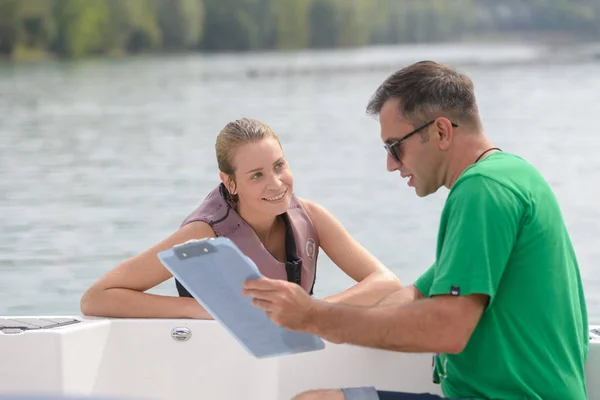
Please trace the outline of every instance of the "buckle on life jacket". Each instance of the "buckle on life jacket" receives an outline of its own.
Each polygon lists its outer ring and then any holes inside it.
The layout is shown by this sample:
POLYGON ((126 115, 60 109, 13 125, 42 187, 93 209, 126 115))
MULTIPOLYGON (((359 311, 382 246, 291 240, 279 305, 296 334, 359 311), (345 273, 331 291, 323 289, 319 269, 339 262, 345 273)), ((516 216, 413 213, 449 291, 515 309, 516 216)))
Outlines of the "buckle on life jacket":
POLYGON ((301 277, 302 263, 302 259, 298 258, 297 260, 289 262, 289 261, 285 263, 287 277, 287 281, 301 285, 301 277))

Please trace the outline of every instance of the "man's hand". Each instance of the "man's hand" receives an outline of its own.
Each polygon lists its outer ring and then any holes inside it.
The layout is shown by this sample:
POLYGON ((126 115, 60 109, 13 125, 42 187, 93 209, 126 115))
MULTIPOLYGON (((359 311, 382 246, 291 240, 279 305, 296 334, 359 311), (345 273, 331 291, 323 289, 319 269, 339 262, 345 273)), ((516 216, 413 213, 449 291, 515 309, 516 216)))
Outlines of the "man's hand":
POLYGON ((319 304, 318 300, 313 299, 297 284, 281 280, 275 280, 263 277, 246 281, 244 285, 243 295, 253 297, 252 301, 253 305, 266 311, 268 317, 275 323, 280 326, 293 330, 305 332, 309 330, 313 316, 319 304))

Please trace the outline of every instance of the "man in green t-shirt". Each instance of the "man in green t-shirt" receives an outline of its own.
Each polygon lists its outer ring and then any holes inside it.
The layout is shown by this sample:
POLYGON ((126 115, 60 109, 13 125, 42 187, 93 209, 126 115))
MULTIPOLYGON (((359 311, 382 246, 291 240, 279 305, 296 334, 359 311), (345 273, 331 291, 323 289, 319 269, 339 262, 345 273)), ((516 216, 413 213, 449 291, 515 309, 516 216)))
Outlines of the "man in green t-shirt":
MULTIPOLYGON (((577 260, 556 198, 548 184, 534 167, 518 156, 500 151, 485 135, 480 120, 471 79, 453 69, 433 62, 419 62, 398 71, 384 81, 370 101, 367 111, 379 117, 382 139, 388 152, 387 165, 389 171, 399 171, 420 197, 435 193, 442 185, 450 189, 441 217, 434 264, 412 285, 402 289, 371 308, 332 304, 311 298, 291 283, 266 279, 247 281, 245 293, 278 324, 292 329, 316 334, 330 341, 408 352, 436 352, 434 376, 447 398, 470 399, 496 399, 583 400, 587 399, 584 369, 588 351, 588 325, 586 307, 577 260)), ((317 390, 299 394, 295 399, 433 399, 439 396, 379 391, 375 388, 363 387, 335 390, 317 390)))

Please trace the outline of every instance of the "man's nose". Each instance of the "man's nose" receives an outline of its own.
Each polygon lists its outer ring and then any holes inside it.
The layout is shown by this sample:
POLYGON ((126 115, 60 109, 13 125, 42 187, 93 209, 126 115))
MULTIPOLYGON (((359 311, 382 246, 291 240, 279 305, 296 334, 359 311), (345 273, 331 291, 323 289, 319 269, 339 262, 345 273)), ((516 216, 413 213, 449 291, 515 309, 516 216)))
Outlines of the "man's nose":
POLYGON ((401 162, 396 161, 390 154, 387 154, 386 165, 388 171, 391 172, 395 171, 400 169, 401 165, 401 162))

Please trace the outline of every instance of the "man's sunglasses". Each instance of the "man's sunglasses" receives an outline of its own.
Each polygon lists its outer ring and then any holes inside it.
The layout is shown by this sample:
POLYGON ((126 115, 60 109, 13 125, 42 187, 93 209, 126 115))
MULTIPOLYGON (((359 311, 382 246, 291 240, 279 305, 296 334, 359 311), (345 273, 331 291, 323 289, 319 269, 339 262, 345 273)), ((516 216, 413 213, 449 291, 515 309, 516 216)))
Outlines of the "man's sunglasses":
MULTIPOLYGON (((401 143, 413 135, 419 132, 435 122, 435 120, 432 120, 410 132, 404 136, 390 143, 384 143, 384 147, 388 153, 396 162, 400 162, 400 154, 399 147, 401 143)), ((451 121, 452 126, 456 128, 459 126, 451 121)))

